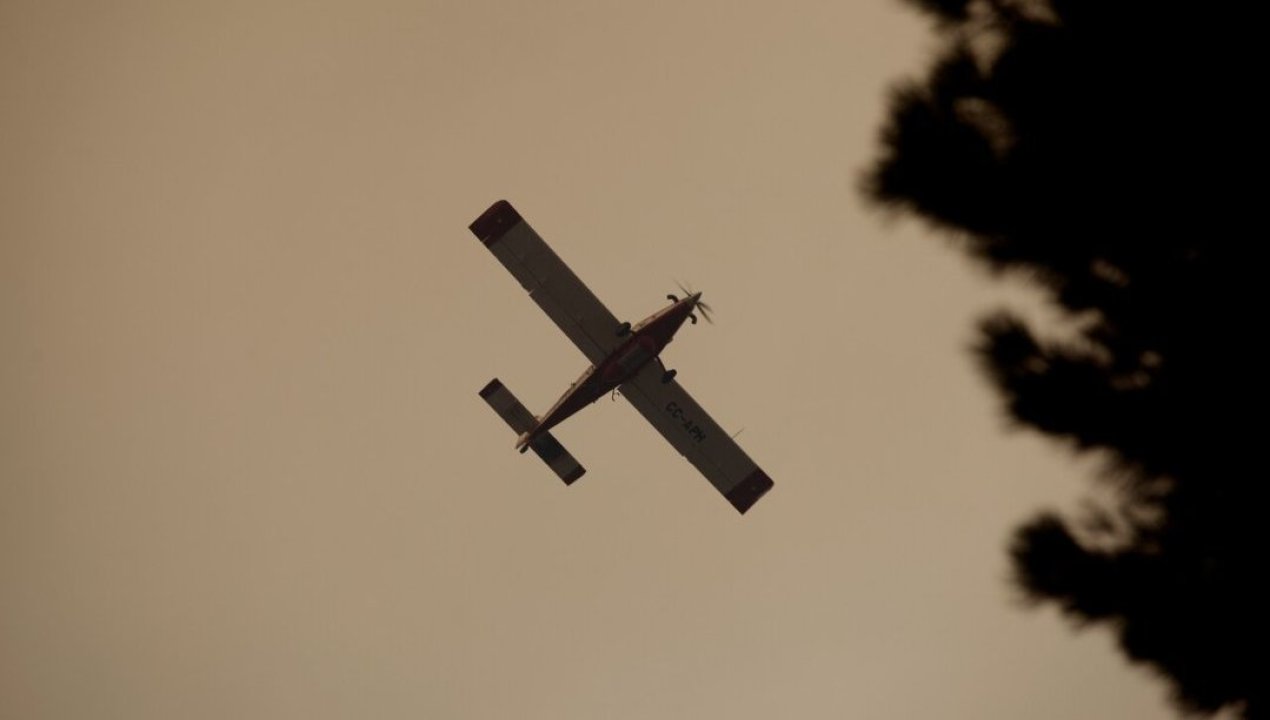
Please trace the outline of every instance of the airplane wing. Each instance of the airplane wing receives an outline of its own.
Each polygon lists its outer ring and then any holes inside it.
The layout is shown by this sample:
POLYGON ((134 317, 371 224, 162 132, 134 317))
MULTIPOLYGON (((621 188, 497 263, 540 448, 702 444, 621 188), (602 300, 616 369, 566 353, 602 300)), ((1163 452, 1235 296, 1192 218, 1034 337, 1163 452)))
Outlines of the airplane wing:
POLYGON ((599 364, 619 342, 617 334, 619 323, 615 317, 555 253, 506 200, 499 200, 470 225, 470 229, 511 273, 529 293, 531 297, 593 364, 599 364))
POLYGON ((773 482, 674 379, 663 384, 660 364, 650 362, 632 379, 621 385, 622 395, 683 455, 712 483, 739 512, 744 513, 773 486, 773 482))

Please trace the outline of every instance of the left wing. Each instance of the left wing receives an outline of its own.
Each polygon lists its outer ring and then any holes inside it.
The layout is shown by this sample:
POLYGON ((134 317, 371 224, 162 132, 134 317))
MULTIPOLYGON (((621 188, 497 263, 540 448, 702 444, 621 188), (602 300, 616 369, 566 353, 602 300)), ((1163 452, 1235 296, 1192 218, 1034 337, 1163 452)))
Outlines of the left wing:
POLYGON ((664 383, 659 363, 650 362, 632 379, 621 385, 622 395, 683 455, 712 483, 739 512, 744 513, 773 486, 773 482, 674 379, 664 383))
POLYGON ((601 363, 620 340, 617 335, 619 323, 614 316, 506 200, 499 200, 470 225, 470 229, 512 274, 529 293, 531 297, 594 365, 601 363))

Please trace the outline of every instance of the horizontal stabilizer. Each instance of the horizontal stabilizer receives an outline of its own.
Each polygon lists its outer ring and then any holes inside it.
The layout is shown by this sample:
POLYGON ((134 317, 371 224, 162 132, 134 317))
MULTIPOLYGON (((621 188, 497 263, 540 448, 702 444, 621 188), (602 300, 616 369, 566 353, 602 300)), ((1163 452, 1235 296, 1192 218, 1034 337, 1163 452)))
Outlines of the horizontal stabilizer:
MULTIPOLYGON (((519 436, 535 427, 536 419, 498 379, 493 379, 480 391, 480 395, 519 436)), ((532 441, 528 446, 567 484, 571 484, 584 474, 585 470, 567 450, 549 433, 543 433, 532 441)))
POLYGON ((568 451, 549 432, 541 435, 532 442, 529 447, 568 485, 580 478, 586 471, 568 451))
POLYGON ((528 431, 534 426, 536 419, 496 377, 491 381, 480 391, 480 395, 503 420, 519 435, 528 431))

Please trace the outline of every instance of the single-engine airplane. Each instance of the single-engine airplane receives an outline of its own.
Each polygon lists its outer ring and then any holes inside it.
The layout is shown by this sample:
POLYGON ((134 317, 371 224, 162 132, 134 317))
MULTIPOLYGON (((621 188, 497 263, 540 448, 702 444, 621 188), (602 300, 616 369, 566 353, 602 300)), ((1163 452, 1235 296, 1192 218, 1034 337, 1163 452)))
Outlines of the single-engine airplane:
POLYGON ((672 304, 634 325, 618 321, 506 200, 499 200, 471 224, 470 229, 519 282, 542 309, 593 363, 546 413, 535 418, 496 377, 478 393, 518 435, 516 446, 522 453, 531 448, 568 486, 586 471, 548 430, 611 391, 618 390, 674 447, 692 463, 741 514, 773 487, 773 482, 675 380, 676 371, 666 369, 659 356, 685 321, 697 322, 695 311, 710 319, 700 292, 666 296, 672 304))

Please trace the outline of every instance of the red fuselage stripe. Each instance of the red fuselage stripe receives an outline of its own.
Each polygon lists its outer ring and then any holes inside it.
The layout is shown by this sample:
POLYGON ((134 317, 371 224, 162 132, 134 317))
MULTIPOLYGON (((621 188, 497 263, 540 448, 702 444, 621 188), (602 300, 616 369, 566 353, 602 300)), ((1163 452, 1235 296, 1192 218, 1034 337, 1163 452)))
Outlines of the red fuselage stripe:
POLYGON ((522 442, 528 442, 597 400, 637 374, 644 366, 656 359, 670 342, 691 313, 694 306, 693 297, 685 298, 645 319, 633 328, 630 336, 600 363, 590 368, 539 420, 538 424, 522 442))

